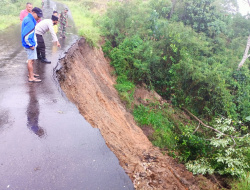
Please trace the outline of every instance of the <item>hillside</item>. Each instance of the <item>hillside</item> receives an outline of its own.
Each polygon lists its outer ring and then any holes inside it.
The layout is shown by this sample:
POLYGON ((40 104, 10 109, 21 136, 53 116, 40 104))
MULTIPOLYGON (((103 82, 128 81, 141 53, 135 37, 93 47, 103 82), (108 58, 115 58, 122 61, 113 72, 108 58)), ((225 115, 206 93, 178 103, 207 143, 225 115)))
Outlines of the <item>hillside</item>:
MULTIPOLYGON (((58 77, 61 87, 71 101, 76 104, 80 112, 89 123, 94 127, 99 128, 101 133, 110 149, 115 153, 119 160, 121 165, 132 180, 137 189, 201 189, 213 189, 213 184, 207 180, 201 177, 195 178, 191 173, 187 171, 183 165, 177 163, 170 157, 162 154, 159 148, 153 146, 142 131, 136 124, 131 114, 126 109, 121 101, 115 88, 114 89, 115 79, 111 74, 112 69, 102 53, 101 49, 91 49, 83 37, 79 42, 73 45, 67 52, 65 57, 60 60, 62 67, 58 72, 58 77)), ((143 94, 145 95, 145 90, 143 94)))

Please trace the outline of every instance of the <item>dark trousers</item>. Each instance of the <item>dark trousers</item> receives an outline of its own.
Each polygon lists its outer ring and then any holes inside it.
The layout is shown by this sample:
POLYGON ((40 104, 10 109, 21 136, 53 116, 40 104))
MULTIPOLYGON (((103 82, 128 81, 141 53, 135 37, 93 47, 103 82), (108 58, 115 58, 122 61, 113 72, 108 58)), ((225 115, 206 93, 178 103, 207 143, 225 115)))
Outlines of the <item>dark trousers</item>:
POLYGON ((42 35, 36 34, 37 40, 37 53, 38 59, 39 57, 42 58, 46 58, 45 49, 45 45, 44 40, 42 35))

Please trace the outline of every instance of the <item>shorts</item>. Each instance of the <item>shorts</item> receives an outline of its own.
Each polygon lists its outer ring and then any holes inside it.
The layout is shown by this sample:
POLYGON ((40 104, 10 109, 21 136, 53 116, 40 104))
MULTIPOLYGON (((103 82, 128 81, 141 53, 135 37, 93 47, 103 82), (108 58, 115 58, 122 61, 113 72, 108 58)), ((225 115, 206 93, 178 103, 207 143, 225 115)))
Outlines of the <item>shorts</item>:
POLYGON ((37 51, 35 46, 34 50, 26 48, 25 49, 26 52, 28 57, 28 60, 33 60, 37 59, 37 51))

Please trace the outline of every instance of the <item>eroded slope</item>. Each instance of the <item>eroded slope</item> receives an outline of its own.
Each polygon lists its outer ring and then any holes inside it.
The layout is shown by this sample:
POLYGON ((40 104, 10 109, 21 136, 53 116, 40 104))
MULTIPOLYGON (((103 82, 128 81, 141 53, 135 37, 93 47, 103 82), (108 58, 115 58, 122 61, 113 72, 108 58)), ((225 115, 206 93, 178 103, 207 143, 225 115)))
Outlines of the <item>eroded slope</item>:
POLYGON ((131 114, 126 109, 120 100, 117 92, 113 86, 116 82, 110 73, 111 69, 101 50, 93 49, 89 47, 83 38, 82 38, 68 50, 65 57, 60 60, 62 67, 58 72, 58 76, 62 89, 70 100, 76 104, 80 112, 89 123, 94 127, 99 128, 108 146, 115 154, 118 158, 121 165, 134 183, 135 188, 140 189, 199 189, 192 174, 183 167, 173 166, 173 160, 167 156, 163 156, 159 149, 153 146, 141 130, 135 123, 131 114))

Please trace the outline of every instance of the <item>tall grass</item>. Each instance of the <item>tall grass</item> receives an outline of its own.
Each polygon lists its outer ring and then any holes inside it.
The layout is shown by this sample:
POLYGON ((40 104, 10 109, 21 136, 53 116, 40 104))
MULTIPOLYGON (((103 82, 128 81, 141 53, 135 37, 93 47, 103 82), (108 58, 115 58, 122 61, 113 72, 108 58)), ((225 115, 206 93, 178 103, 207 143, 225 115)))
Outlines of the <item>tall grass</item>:
POLYGON ((0 31, 1 31, 11 26, 12 25, 20 23, 19 19, 15 16, 11 15, 0 15, 0 31))
POLYGON ((155 131, 152 137, 151 138, 152 143, 156 146, 160 147, 161 148, 165 148, 174 149, 176 143, 175 140, 175 135, 173 132, 174 127, 173 123, 169 120, 169 114, 167 109, 168 107, 167 105, 159 106, 161 105, 154 104, 147 106, 145 106, 141 104, 141 105, 135 107, 134 111, 133 109, 133 114, 136 121, 140 126, 151 126, 154 130, 155 131))
POLYGON ((97 20, 99 16, 98 12, 94 11, 92 11, 94 7, 89 7, 86 3, 86 1, 66 1, 56 0, 59 2, 66 4, 69 8, 73 17, 75 25, 78 31, 78 35, 85 37, 87 42, 91 45, 96 47, 101 39, 101 31, 96 21, 97 20))
POLYGON ((33 5, 33 7, 41 7, 41 0, 34 0, 30 1, 26 0, 1 0, 0 3, 0 31, 5 29, 11 26, 12 25, 20 23, 19 17, 20 13, 21 10, 25 9, 26 5, 27 2, 31 2, 33 5))
POLYGON ((233 182, 232 186, 232 190, 250 190, 250 174, 249 171, 246 177, 247 178, 241 179, 239 181, 233 182))

